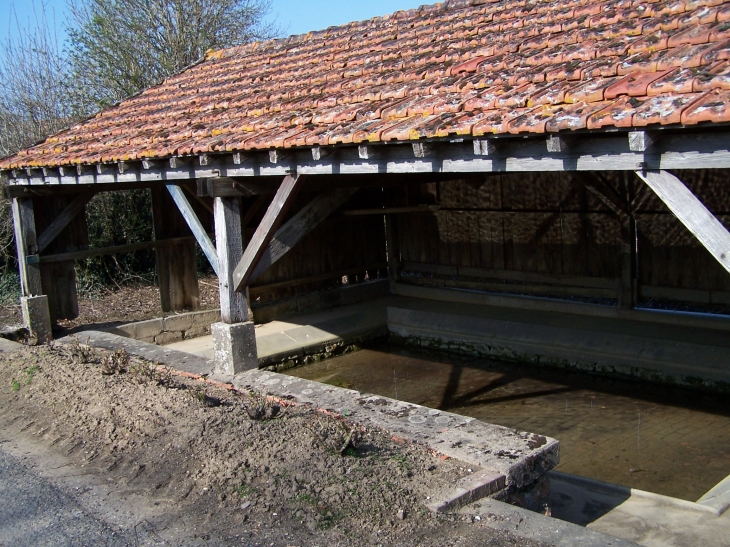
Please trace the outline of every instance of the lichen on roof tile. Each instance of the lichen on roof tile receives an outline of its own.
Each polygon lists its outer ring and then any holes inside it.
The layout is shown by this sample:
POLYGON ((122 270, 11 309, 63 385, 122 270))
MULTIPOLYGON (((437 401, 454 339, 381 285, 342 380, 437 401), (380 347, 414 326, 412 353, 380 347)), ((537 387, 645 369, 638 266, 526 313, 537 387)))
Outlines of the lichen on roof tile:
POLYGON ((454 0, 290 37, 207 52, 202 61, 154 86, 1 162, 0 168, 73 165, 197 153, 403 140, 448 138, 454 135, 480 137, 486 134, 559 132, 580 129, 597 132, 610 127, 640 127, 653 124, 685 125, 730 122, 730 0, 599 0, 593 3, 586 0, 454 0))

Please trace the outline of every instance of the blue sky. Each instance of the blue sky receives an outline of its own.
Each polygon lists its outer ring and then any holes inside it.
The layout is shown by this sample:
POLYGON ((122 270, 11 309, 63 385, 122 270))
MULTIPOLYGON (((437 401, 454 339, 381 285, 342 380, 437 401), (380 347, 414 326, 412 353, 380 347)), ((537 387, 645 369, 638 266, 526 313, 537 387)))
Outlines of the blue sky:
MULTIPOLYGON (((369 0, 365 2, 356 2, 352 0, 272 0, 272 15, 285 30, 287 34, 297 34, 385 14, 404 9, 410 9, 429 2, 429 0, 369 0)), ((63 37, 63 22, 66 11, 66 0, 0 0, 0 16, 0 20, 6 21, 0 29, 0 37, 7 32, 14 34, 19 26, 35 25, 34 7, 36 13, 41 13, 44 6, 50 24, 55 24, 61 37, 63 37), (11 21, 7 16, 12 10, 17 14, 17 25, 14 17, 11 21)))

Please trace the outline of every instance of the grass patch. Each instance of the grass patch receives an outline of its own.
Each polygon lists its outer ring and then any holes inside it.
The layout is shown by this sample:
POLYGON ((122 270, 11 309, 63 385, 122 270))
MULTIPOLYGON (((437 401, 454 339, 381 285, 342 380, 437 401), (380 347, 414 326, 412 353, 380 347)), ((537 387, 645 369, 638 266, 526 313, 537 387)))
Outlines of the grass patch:
POLYGON ((19 391, 20 387, 20 382, 16 381, 18 380, 13 379, 11 383, 11 388, 13 392, 15 392, 19 391))
POLYGON ((34 365, 26 370, 26 385, 30 385, 32 382, 35 375, 38 371, 38 367, 34 365))
POLYGON ((241 485, 233 489, 234 493, 238 494, 242 498, 253 494, 257 492, 256 489, 244 483, 241 484, 241 485))

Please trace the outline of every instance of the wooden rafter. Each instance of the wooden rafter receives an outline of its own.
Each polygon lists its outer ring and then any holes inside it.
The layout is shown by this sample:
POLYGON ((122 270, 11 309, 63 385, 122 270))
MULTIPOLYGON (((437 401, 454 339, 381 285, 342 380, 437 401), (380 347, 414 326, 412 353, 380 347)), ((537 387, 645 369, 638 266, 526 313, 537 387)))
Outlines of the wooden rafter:
POLYGON ((274 236, 276 230, 281 223, 289 208, 304 178, 298 175, 287 175, 281 184, 272 202, 269 206, 264 216, 252 238, 245 250, 243 256, 233 272, 233 279, 235 290, 239 292, 248 284, 258 262, 274 236))

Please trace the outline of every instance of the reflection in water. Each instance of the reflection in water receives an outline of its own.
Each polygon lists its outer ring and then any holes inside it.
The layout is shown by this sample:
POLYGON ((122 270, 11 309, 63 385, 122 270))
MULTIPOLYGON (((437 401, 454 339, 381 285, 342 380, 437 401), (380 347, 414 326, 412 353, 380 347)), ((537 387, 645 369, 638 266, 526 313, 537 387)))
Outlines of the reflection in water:
POLYGON ((695 501, 730 473, 730 410, 721 397, 643 383, 636 380, 615 380, 577 372, 462 358, 450 355, 421 353, 385 346, 377 346, 357 352, 290 371, 292 375, 472 416, 485 421, 557 438, 561 443, 560 471, 695 501))

